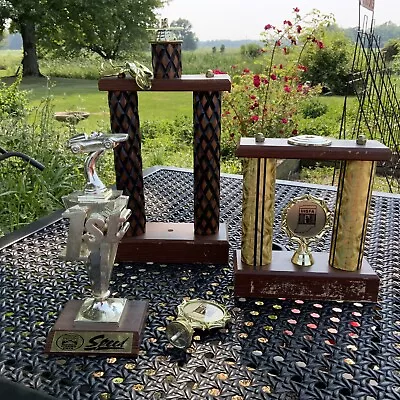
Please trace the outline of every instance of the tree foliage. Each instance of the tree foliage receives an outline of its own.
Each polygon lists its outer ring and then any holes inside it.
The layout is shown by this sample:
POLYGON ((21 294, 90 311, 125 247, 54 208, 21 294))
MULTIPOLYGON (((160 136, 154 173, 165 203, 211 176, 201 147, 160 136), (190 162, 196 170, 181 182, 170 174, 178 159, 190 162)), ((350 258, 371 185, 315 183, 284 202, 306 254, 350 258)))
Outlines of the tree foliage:
POLYGON ((24 76, 28 75, 39 76, 40 74, 37 58, 36 45, 36 28, 38 24, 45 16, 48 13, 51 6, 51 0, 42 0, 38 1, 32 0, 0 0, 0 30, 3 31, 8 20, 12 20, 11 31, 17 31, 21 33, 23 42, 24 54, 22 62, 24 76))
POLYGON ((323 48, 317 50, 316 47, 309 47, 303 56, 302 61, 307 67, 302 76, 304 81, 310 81, 312 85, 321 84, 328 87, 332 93, 340 95, 345 94, 348 89, 348 81, 351 70, 351 63, 354 47, 350 39, 348 39, 342 31, 337 29, 324 30, 323 44, 323 48))
POLYGON ((121 2, 105 0, 68 0, 68 7, 59 6, 57 12, 51 14, 49 23, 40 26, 40 46, 45 49, 65 53, 77 53, 83 49, 97 54, 106 59, 115 59, 123 53, 141 48, 147 43, 148 35, 146 29, 154 26, 156 19, 154 11, 163 4, 163 0, 125 0, 121 2))
POLYGON ((182 30, 180 32, 181 37, 183 41, 182 46, 185 50, 193 50, 197 49, 198 39, 193 31, 193 28, 191 22, 186 19, 179 18, 178 20, 175 20, 171 22, 171 27, 182 27, 182 30))
POLYGON ((146 28, 152 27, 156 21, 155 10, 163 4, 165 0, 125 0, 120 2, 105 0, 0 0, 0 23, 3 31, 7 20, 12 20, 11 30, 20 32, 22 36, 24 53, 23 60, 23 75, 40 75, 38 64, 36 47, 38 43, 41 49, 62 52, 63 54, 76 53, 84 49, 99 54, 102 58, 113 59, 125 51, 133 50, 143 45, 147 38, 146 28))
POLYGON ((385 60, 389 62, 394 60, 395 56, 399 55, 400 49, 400 39, 390 39, 385 45, 383 48, 383 52, 385 60))

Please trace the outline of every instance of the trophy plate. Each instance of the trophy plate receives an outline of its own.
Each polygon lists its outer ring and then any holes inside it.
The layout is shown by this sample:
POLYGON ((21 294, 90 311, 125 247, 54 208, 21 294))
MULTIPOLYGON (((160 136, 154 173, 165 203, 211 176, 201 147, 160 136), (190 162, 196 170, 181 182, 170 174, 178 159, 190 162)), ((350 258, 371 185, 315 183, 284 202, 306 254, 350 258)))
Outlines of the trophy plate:
POLYGON ((241 260, 241 252, 237 250, 234 258, 235 278, 235 296, 240 297, 267 298, 287 298, 309 300, 336 300, 377 302, 379 287, 379 278, 364 256, 361 269, 353 272, 344 271, 328 266, 329 252, 315 252, 313 256, 315 261, 313 265, 305 267, 294 265, 291 260, 293 252, 287 251, 273 251, 272 261, 269 265, 255 266, 244 264, 241 260))
POLYGON ((116 356, 134 356, 138 355, 139 349, 147 315, 148 301, 135 301, 127 300, 125 305, 126 309, 119 324, 103 322, 81 322, 77 324, 75 320, 78 313, 84 301, 78 300, 71 300, 66 305, 51 331, 47 339, 45 352, 53 354, 86 355, 106 354, 116 356))

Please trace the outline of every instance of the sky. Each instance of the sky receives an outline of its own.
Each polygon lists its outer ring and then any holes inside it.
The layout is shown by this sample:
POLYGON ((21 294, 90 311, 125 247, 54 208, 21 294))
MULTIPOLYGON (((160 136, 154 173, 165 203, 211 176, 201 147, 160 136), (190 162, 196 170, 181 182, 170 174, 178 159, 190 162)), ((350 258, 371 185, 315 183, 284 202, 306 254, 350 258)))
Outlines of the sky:
MULTIPOLYGON (((315 8, 326 14, 333 14, 338 25, 345 28, 358 26, 359 14, 359 0, 170 0, 169 4, 158 12, 161 18, 168 18, 169 22, 181 18, 189 20, 193 27, 193 31, 201 41, 219 39, 239 40, 243 39, 256 40, 266 24, 281 25, 284 20, 291 18, 293 8, 299 7, 301 16, 315 8)), ((400 25, 400 0, 375 0, 374 18, 377 25, 390 21, 400 25)), ((362 19, 365 14, 370 22, 373 13, 362 7, 362 19)))

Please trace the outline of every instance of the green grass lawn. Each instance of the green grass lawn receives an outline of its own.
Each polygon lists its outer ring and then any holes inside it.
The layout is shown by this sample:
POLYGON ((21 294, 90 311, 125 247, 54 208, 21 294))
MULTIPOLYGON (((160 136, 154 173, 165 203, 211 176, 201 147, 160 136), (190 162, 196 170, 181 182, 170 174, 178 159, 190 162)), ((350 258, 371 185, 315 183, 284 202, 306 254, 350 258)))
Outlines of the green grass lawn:
MULTIPOLYGON (((75 79, 61 78, 53 78, 49 80, 45 78, 24 78, 21 85, 21 89, 28 91, 28 97, 32 107, 37 107, 46 96, 51 95, 54 108, 54 112, 67 111, 85 111, 91 113, 88 119, 79 123, 78 128, 83 131, 88 130, 106 129, 109 125, 109 116, 107 92, 99 92, 96 80, 75 79)), ((179 116, 192 116, 192 94, 188 92, 141 92, 139 95, 140 120, 172 120, 179 116)), ((1 80, 9 85, 15 78, 9 77, 1 80)))

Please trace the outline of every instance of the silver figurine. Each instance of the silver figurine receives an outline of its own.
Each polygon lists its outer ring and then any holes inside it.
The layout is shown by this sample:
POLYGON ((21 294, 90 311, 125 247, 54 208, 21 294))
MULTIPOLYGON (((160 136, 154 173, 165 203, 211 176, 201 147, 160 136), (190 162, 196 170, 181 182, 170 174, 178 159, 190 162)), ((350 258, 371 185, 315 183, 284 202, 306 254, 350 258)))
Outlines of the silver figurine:
POLYGON ((96 162, 105 151, 113 148, 128 138, 128 134, 105 134, 94 132, 90 135, 84 134, 76 135, 68 141, 67 145, 73 153, 89 153, 85 161, 85 167, 86 185, 83 191, 77 191, 63 198, 66 209, 62 216, 69 219, 69 227, 67 244, 63 257, 66 261, 85 261, 92 292, 92 297, 85 300, 75 320, 75 324, 85 324, 85 322, 99 322, 119 324, 123 315, 126 299, 120 299, 110 298, 109 284, 118 246, 129 227, 128 219, 131 214, 131 210, 127 209, 128 196, 122 195, 122 191, 113 190, 106 187, 96 173, 96 162))

